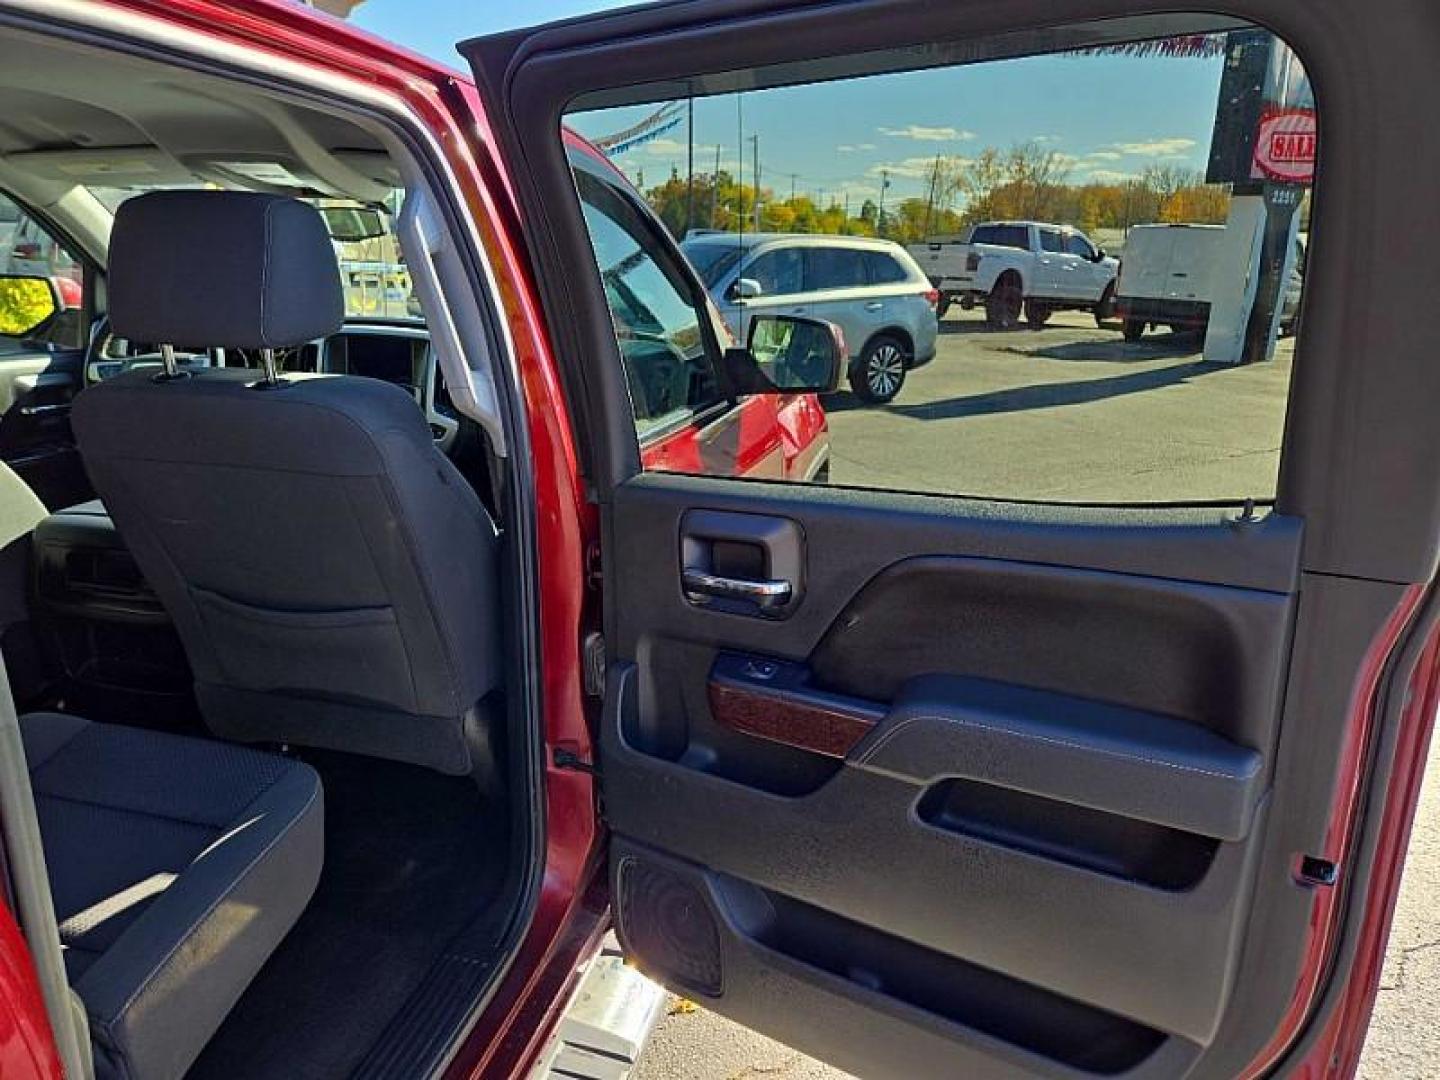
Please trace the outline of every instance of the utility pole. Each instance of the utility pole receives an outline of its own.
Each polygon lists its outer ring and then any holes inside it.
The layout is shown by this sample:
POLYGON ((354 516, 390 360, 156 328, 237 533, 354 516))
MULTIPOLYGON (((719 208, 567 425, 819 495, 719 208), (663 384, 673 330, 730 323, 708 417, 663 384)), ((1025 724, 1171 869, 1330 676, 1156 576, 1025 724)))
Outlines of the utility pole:
POLYGON ((694 136, 694 96, 687 98, 687 194, 685 227, 682 237, 694 227, 694 207, 695 185, 694 160, 695 141, 694 136))
POLYGON ((882 183, 880 190, 877 223, 877 231, 882 238, 886 233, 885 202, 885 196, 890 183, 888 169, 881 169, 882 183))
POLYGON ((739 235, 743 237, 746 222, 743 201, 744 136, 743 131, 743 94, 736 94, 737 122, 737 148, 738 152, 737 169, 737 227, 739 235))
POLYGON ((924 229, 927 238, 932 234, 932 220, 935 207, 939 177, 941 157, 937 154, 933 163, 928 192, 924 229))
POLYGON ((754 190, 754 227, 756 232, 761 232, 761 198, 760 189, 761 176, 758 147, 759 143, 758 133, 749 137, 752 144, 752 179, 754 190))
POLYGON ((716 143, 715 150, 715 165, 712 177, 712 194, 710 212, 709 227, 714 230, 717 226, 718 193, 720 169, 721 145, 716 143))

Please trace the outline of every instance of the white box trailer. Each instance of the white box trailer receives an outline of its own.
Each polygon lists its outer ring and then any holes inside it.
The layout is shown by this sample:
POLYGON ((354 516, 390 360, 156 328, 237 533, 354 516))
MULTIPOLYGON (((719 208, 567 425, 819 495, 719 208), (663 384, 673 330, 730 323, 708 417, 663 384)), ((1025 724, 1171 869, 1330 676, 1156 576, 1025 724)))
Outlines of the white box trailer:
POLYGON ((1122 320, 1125 340, 1136 341, 1149 326, 1162 325, 1177 330, 1204 330, 1209 320, 1215 276, 1223 267, 1225 227, 1216 225, 1174 224, 1154 224, 1131 227, 1125 242, 1116 289, 1116 316, 1122 320))

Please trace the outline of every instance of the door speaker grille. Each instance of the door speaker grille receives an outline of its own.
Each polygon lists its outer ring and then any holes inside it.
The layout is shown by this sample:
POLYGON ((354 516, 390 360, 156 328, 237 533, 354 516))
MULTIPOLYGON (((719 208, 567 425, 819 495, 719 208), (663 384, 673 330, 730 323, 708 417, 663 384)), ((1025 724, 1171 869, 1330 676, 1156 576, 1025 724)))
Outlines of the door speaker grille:
POLYGON ((652 862, 631 857, 623 861, 619 869, 620 917, 625 940, 642 961, 665 979, 711 997, 721 996, 723 985, 719 929, 701 891, 680 876, 652 862))

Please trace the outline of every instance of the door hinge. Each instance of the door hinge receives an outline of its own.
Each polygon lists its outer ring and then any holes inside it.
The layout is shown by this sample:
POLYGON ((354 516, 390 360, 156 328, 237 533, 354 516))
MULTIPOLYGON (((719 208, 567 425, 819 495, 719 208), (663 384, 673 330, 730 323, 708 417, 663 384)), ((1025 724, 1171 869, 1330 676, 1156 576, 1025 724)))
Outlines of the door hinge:
POLYGON ((601 775, 597 766, 580 758, 577 754, 568 749, 556 747, 552 753, 552 761, 555 767, 564 770, 581 772, 597 778, 601 775))
POLYGON ((1338 882, 1339 868, 1335 862, 1314 856, 1302 856, 1297 874, 1299 880, 1305 884, 1319 886, 1333 886, 1338 882))

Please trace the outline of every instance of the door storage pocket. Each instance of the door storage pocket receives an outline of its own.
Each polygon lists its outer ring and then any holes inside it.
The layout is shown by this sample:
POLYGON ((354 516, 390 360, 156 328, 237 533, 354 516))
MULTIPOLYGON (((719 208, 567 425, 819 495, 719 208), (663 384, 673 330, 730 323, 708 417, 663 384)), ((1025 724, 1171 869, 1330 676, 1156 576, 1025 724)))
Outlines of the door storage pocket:
POLYGON ((255 606, 194 587, 190 588, 225 680, 234 686, 255 691, 279 691, 379 703, 411 713, 416 704, 404 642, 391 606, 323 610, 291 611, 255 606))

